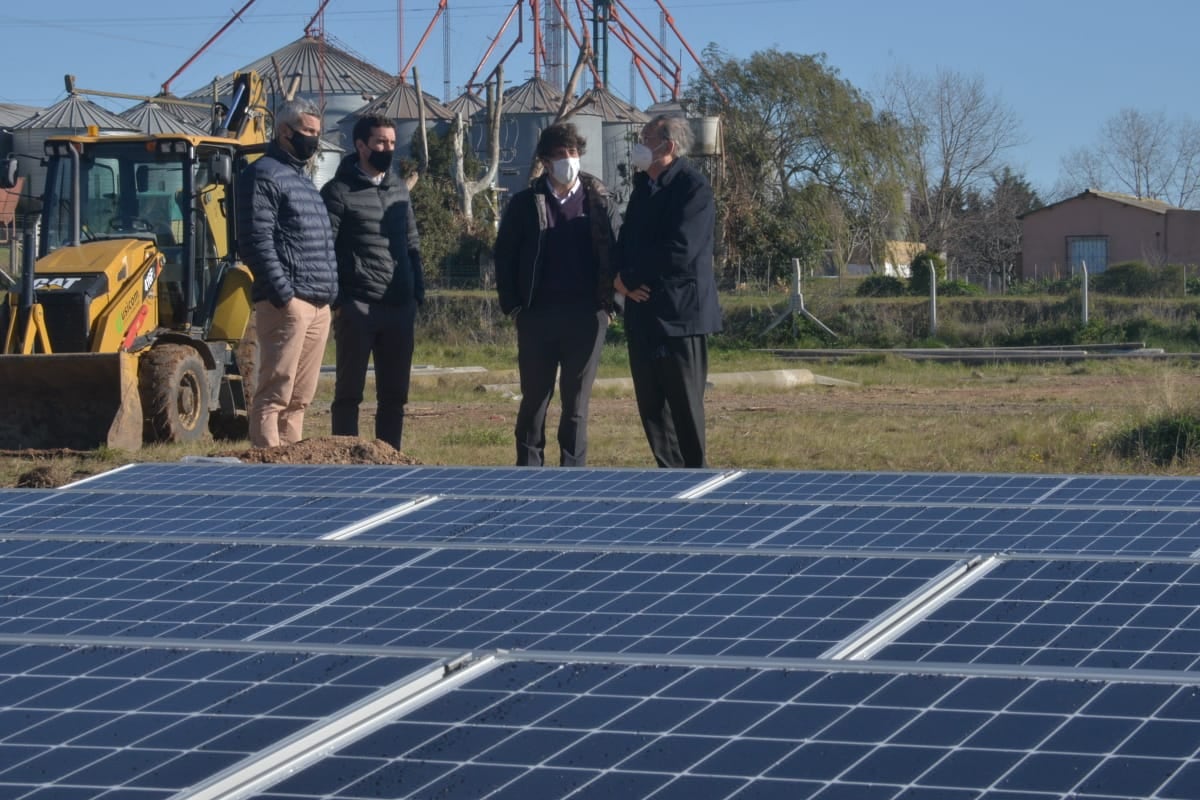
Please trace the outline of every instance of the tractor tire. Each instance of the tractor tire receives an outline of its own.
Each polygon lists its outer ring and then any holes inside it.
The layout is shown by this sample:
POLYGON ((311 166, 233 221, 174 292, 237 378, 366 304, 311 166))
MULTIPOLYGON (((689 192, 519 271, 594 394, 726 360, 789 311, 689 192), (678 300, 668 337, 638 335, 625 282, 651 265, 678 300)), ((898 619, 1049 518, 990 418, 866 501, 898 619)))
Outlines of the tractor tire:
POLYGON ((154 348, 139 360, 139 391, 144 413, 144 438, 146 442, 183 443, 200 441, 208 432, 209 418, 207 369, 199 354, 188 345, 166 344, 154 348))

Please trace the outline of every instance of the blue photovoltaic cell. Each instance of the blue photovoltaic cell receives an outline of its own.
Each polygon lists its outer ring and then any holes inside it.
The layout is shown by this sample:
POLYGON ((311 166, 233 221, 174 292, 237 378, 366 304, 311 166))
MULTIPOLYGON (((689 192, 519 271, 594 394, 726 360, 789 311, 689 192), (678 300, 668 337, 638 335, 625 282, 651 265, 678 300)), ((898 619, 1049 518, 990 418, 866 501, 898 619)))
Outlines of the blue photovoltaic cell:
POLYGON ((1068 478, 1062 486, 1048 495, 1045 502, 1098 506, 1120 506, 1182 508, 1200 508, 1200 478, 1190 477, 1110 476, 1080 476, 1068 478))
POLYGON ((130 491, 118 492, 75 489, 40 495, 38 501, 0 515, 0 533, 61 535, 139 536, 320 537, 398 505, 396 498, 356 496, 342 497, 326 494, 300 495, 237 493, 205 493, 180 491, 158 494, 130 491))
POLYGON ((846 798, 888 800, 991 798, 1195 798, 1200 769, 1194 759, 1200 744, 1193 687, 997 677, 607 665, 506 663, 255 795, 260 800, 363 800, 380 797, 452 797, 525 800, 529 798, 675 800, 846 798))
POLYGON ((30 798, 153 799, 168 797, 279 743, 286 738, 408 676, 431 669, 435 663, 427 659, 287 653, 105 647, 0 646, 0 797, 10 800, 30 798))
POLYGON ((616 545, 701 546, 751 547, 766 545, 786 546, 792 538, 789 529, 798 525, 817 508, 813 506, 776 504, 708 503, 695 501, 571 500, 464 498, 445 498, 363 531, 358 539, 404 542, 444 541, 534 545, 539 544, 612 546, 616 545))
POLYGON ((0 489, 0 518, 12 511, 18 510, 41 498, 46 493, 42 491, 9 489, 0 489))
POLYGON ((361 532, 359 539, 406 542, 456 541, 506 544, 706 546, 882 552, 984 554, 1007 553, 1076 553, 1096 555, 1189 555, 1200 548, 1200 511, 1018 507, 887 505, 827 505, 693 501, 555 500, 460 498, 441 500, 361 532))
POLYGON ((914 473, 877 473, 750 471, 704 495, 706 499, 718 500, 845 503, 900 503, 1003 504, 1028 505, 1040 502, 1042 497, 1064 483, 1065 476, 1027 475, 914 473))
POLYGON ((828 505, 818 508, 770 542, 774 546, 819 549, 892 551, 911 553, 940 552, 988 554, 1000 552, 1142 556, 1186 556, 1200 548, 1200 510, 1096 509, 1063 507, 828 505))
POLYGON ((276 626, 344 593, 366 587, 421 555, 422 551, 396 548, 353 548, 330 546, 274 546, 42 540, 30 541, 0 541, 0 633, 9 635, 104 636, 242 640, 267 634, 276 626))
POLYGON ((268 493, 361 495, 382 494, 406 497, 435 494, 455 496, 528 497, 629 497, 666 498, 676 496, 720 474, 716 470, 554 469, 459 467, 413 467, 370 465, 258 465, 210 463, 140 464, 89 480, 74 490, 231 492, 236 491, 258 491, 268 493))
POLYGON ((1200 565, 1189 563, 1114 561, 1008 561, 994 567, 878 653, 880 659, 1011 665, 1188 671, 1200 670, 1200 565))
POLYGON ((951 567, 952 562, 937 559, 801 557, 710 554, 465 550, 445 549, 378 578, 372 585, 321 603, 312 613, 275 627, 271 638, 315 647, 324 644, 430 647, 476 650, 492 648, 701 656, 816 657, 951 567))

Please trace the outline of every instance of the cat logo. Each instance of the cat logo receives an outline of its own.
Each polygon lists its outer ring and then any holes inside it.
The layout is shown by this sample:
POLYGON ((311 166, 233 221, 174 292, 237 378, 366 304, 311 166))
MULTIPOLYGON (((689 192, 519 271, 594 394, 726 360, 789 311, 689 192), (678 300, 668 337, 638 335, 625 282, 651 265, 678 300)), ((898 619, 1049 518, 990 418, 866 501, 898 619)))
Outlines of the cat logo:
POLYGON ((33 287, 35 291, 52 290, 68 290, 82 279, 74 277, 49 277, 47 278, 35 278, 33 287))
POLYGON ((152 289, 159 270, 159 264, 156 262, 147 269, 143 279, 143 296, 148 295, 152 289))

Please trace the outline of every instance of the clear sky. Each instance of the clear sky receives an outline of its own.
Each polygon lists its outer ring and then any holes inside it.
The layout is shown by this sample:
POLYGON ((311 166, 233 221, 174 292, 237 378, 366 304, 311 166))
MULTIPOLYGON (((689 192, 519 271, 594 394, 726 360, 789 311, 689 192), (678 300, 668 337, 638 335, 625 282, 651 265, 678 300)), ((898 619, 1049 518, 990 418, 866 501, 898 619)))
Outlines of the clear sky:
MULTIPOLYGON (((829 64, 869 96, 876 96, 885 76, 899 65, 925 75, 940 67, 980 78, 1019 116, 1027 143, 1009 154, 1009 162, 1038 188, 1049 189, 1058 175, 1060 158, 1076 146, 1094 143, 1098 126, 1124 107, 1196 119, 1196 39, 1200 32, 1200 0, 1159 0, 1153 4, 1117 0, 842 0, 663 0, 681 33, 698 54, 712 41, 734 58, 773 47, 799 53, 826 52, 829 64)), ((45 107, 64 97, 63 74, 75 74, 79 87, 151 95, 244 5, 244 0, 56 0, 42 5, 5 0, 0 101, 45 107)), ((399 71, 401 40, 406 60, 433 17, 437 0, 330 0, 323 15, 325 32, 386 71, 399 71)), ((320 0, 257 0, 236 23, 171 85, 181 95, 299 38, 320 0)), ((513 0, 449 0, 452 94, 458 94, 511 9, 513 0)), ((425 90, 443 95, 443 32, 440 21, 416 61, 425 90)), ((610 45, 610 82, 614 91, 628 99, 631 91, 627 51, 614 41, 610 45)), ((505 66, 506 77, 517 83, 532 74, 528 28, 525 43, 517 47, 505 66)), ((663 29, 656 0, 623 0, 655 36, 663 29)), ((669 28, 665 44, 691 75, 697 70, 669 28)), ((495 52, 503 52, 515 37, 515 22, 503 36, 495 52)), ((639 84, 633 99, 643 107, 651 102, 649 91, 639 84)), ((129 103, 100 101, 117 111, 129 103)))

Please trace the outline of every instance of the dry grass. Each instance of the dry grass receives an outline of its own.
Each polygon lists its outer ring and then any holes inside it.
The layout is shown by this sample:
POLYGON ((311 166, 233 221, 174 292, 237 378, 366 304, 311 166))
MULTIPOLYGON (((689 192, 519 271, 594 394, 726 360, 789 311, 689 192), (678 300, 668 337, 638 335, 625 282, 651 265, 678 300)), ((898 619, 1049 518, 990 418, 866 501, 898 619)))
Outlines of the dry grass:
MULTIPOLYGON (((985 368, 924 364, 892 359, 874 365, 834 363, 810 366, 816 374, 857 382, 858 386, 805 386, 789 390, 715 386, 707 398, 710 465, 723 468, 917 471, 1183 474, 1196 471, 1197 463, 1156 466, 1143 459, 1119 459, 1108 445, 1113 435, 1161 414, 1195 413, 1200 380, 1191 364, 1143 361, 1108 361, 1069 366, 1000 366, 985 368)), ((426 464, 467 465, 510 465, 514 460, 512 432, 517 404, 510 396, 476 390, 480 384, 515 381, 515 371, 418 380, 411 394, 404 450, 426 464)), ((590 426, 591 466, 653 467, 630 391, 603 388, 594 393, 590 426)), ((36 470, 46 486, 131 461, 168 461, 230 448, 226 442, 188 447, 157 446, 132 454, 102 451, 80 455, 48 454, 0 458, 0 485, 17 486, 18 477, 36 470)), ((805 366, 767 361, 760 355, 716 355, 713 372, 805 366)), ((329 434, 328 404, 333 381, 326 379, 305 430, 310 437, 329 434)), ((547 463, 557 463, 554 410, 548 425, 547 463)), ((619 355, 607 355, 602 375, 623 375, 619 355)), ((492 366, 503 365, 503 353, 485 356, 492 366)), ((371 431, 370 408, 364 408, 363 432, 371 431)))

